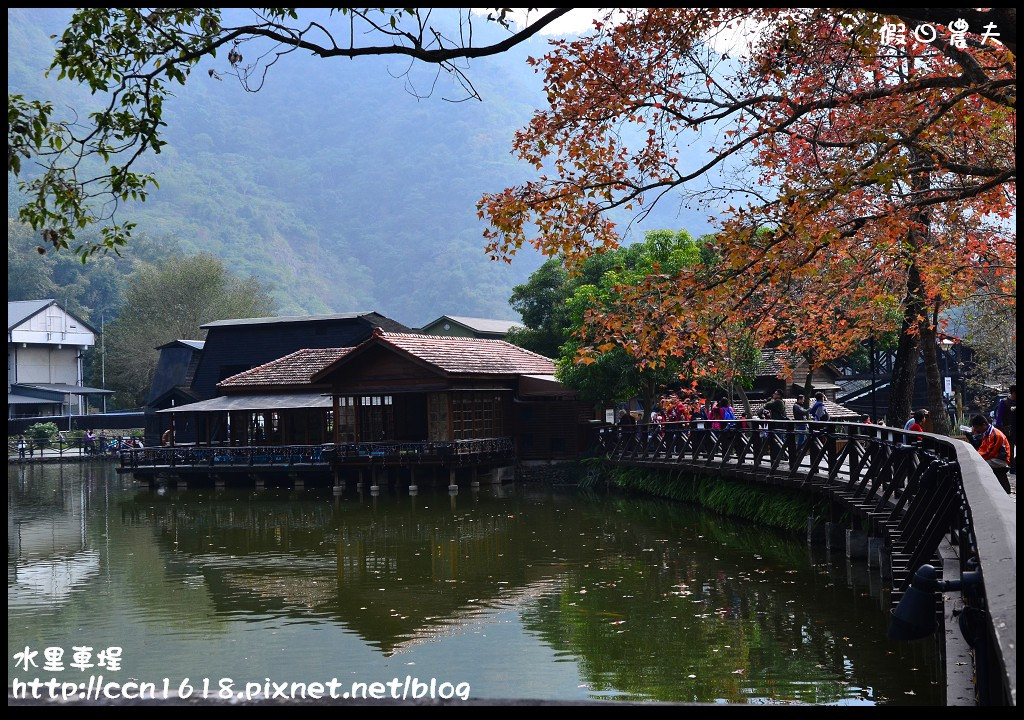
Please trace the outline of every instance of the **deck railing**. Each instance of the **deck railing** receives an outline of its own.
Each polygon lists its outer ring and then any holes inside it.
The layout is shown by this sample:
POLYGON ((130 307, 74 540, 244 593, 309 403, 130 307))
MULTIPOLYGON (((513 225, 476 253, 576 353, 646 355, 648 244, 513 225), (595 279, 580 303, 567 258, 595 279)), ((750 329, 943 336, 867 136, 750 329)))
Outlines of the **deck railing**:
POLYGON ((861 519, 873 536, 882 538, 891 559, 895 599, 906 591, 917 568, 932 561, 945 538, 956 551, 962 572, 980 570, 984 586, 979 598, 969 598, 974 637, 967 640, 986 643, 993 662, 998 666, 1002 698, 1015 705, 1016 677, 1016 522, 1015 503, 1001 488, 991 468, 966 441, 932 434, 907 432, 883 426, 838 422, 771 421, 759 420, 709 421, 609 427, 600 430, 600 450, 612 462, 642 467, 686 469, 692 472, 737 477, 817 494, 861 519))
POLYGON ((375 462, 384 463, 411 463, 427 461, 463 461, 472 458, 490 458, 509 457, 513 455, 514 446, 511 438, 504 437, 435 442, 355 442, 338 444, 267 446, 203 446, 183 445, 124 450, 120 452, 121 467, 126 470, 154 468, 224 468, 237 466, 306 467, 328 467, 334 462, 343 464, 375 462))

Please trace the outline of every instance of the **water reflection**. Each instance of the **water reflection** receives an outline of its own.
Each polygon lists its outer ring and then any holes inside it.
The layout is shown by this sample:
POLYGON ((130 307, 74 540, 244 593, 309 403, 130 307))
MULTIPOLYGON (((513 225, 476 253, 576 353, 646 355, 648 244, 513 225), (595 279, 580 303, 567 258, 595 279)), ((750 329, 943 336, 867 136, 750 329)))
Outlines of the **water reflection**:
POLYGON ((675 504, 514 486, 449 491, 423 488, 414 496, 383 488, 378 496, 362 491, 212 490, 157 493, 122 481, 107 466, 12 466, 9 475, 9 657, 26 646, 123 645, 126 669, 133 677, 195 676, 308 681, 332 676, 374 681, 409 671, 471 683, 473 697, 585 699, 616 698, 712 702, 943 703, 942 676, 932 644, 894 645, 884 640, 887 593, 873 574, 776 535, 675 504))

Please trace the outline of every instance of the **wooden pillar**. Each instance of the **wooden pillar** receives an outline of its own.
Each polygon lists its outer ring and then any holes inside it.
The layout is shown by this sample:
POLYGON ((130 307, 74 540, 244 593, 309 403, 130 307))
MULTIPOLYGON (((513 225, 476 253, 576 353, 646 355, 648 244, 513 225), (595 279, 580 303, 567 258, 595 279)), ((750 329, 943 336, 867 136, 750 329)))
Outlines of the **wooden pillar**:
POLYGON ((340 405, 339 396, 336 390, 332 392, 333 414, 333 434, 333 442, 336 448, 340 443, 340 405))

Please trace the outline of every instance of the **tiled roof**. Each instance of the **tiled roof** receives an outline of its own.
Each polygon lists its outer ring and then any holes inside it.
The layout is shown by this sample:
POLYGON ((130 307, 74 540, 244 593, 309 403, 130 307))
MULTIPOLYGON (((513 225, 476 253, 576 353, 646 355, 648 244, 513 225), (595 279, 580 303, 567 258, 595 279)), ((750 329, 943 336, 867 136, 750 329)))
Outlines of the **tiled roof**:
POLYGON ((553 375, 555 370, 554 362, 548 358, 500 340, 384 332, 374 335, 417 358, 433 365, 448 373, 491 375, 523 375, 528 374, 553 375))
POLYGON ((760 362, 756 372, 757 376, 776 376, 782 371, 784 366, 788 366, 791 371, 800 359, 792 353, 773 349, 763 349, 760 362))
POLYGON ((217 387, 240 387, 259 386, 308 385, 313 375, 330 365, 353 349, 349 347, 344 348, 302 349, 278 359, 227 378, 219 383, 217 387))

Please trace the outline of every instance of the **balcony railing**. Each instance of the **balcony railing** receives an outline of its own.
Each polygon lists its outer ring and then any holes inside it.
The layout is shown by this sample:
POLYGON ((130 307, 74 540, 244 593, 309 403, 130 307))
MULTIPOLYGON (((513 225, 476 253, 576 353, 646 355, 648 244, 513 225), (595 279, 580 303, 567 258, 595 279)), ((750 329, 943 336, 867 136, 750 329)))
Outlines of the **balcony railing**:
POLYGON ((203 446, 183 445, 121 450, 120 455, 121 468, 126 470, 163 467, 218 468, 257 466, 288 467, 329 467, 332 462, 358 464, 370 463, 403 464, 428 461, 465 461, 470 459, 511 458, 514 454, 514 444, 511 438, 503 437, 435 442, 355 442, 338 444, 267 446, 203 446))

